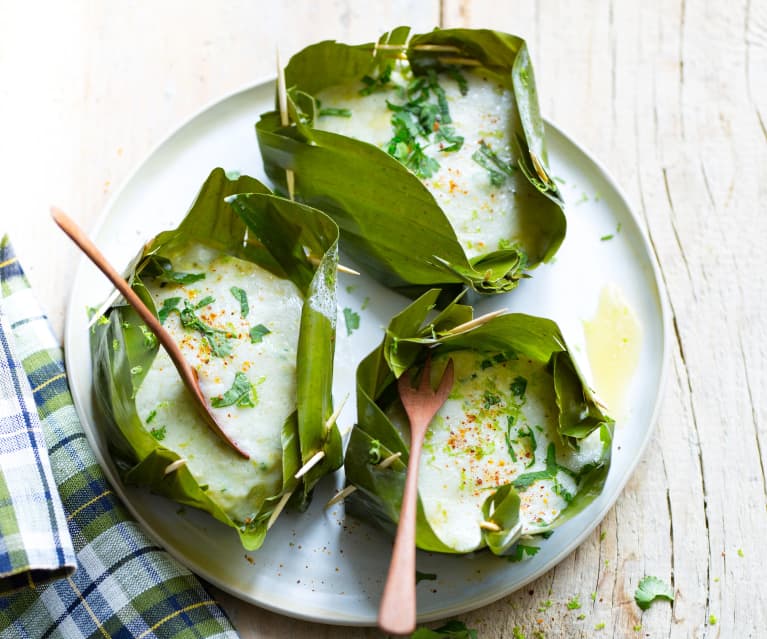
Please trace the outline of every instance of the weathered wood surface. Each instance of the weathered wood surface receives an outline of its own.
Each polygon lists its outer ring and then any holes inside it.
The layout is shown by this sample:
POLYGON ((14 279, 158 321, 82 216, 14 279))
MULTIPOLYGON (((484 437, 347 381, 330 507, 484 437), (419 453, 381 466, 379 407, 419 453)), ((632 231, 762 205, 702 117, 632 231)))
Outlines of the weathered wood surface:
MULTIPOLYGON (((47 220, 47 204, 56 201, 88 229, 113 190, 166 132, 210 101, 271 72, 277 37, 284 55, 321 38, 364 40, 395 24, 490 27, 526 36, 534 60, 543 112, 593 152, 613 173, 644 221, 659 261, 674 315, 672 366, 662 411, 651 445, 619 501, 595 533, 559 566, 521 592, 462 618, 484 638, 543 635, 547 637, 767 637, 767 586, 761 551, 767 535, 767 483, 764 470, 767 447, 767 261, 763 247, 767 233, 767 4, 762 0, 664 0, 595 2, 396 1, 374 9, 367 2, 199 3, 25 3, 0 0, 0 170, 4 187, 0 232, 9 232, 36 289, 44 298, 59 334, 77 255, 47 220), (636 583, 646 573, 671 581, 677 594, 673 606, 661 602, 643 614, 632 600, 636 583), (570 611, 565 603, 578 594, 582 608, 570 611)), ((295 621, 247 605, 219 593, 243 637, 377 637, 376 630, 334 628, 295 621)))

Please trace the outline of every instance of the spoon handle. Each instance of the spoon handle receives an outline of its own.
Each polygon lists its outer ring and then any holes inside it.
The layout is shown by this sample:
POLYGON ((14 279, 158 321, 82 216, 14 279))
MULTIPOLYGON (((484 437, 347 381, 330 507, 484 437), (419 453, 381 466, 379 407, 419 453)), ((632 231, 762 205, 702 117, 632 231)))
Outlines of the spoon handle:
POLYGON ((198 383, 196 372, 187 362, 173 337, 166 331, 155 316, 132 289, 127 282, 114 268, 96 246, 70 217, 56 207, 51 207, 51 213, 55 222, 110 281, 136 311, 164 348, 173 362, 185 386, 192 394, 199 413, 211 429, 232 448, 245 458, 249 458, 248 454, 241 450, 223 431, 210 413, 198 383))

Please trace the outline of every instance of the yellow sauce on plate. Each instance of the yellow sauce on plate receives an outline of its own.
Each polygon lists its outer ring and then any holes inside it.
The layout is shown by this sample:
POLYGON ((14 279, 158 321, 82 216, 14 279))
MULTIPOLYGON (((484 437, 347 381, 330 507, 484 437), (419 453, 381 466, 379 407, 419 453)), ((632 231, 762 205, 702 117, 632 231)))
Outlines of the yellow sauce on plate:
POLYGON ((600 398, 606 405, 611 415, 619 423, 625 415, 625 405, 626 391, 638 365, 642 336, 640 324, 635 314, 626 302, 620 290, 615 285, 608 285, 602 289, 596 314, 592 319, 583 322, 588 357, 596 390, 600 398))

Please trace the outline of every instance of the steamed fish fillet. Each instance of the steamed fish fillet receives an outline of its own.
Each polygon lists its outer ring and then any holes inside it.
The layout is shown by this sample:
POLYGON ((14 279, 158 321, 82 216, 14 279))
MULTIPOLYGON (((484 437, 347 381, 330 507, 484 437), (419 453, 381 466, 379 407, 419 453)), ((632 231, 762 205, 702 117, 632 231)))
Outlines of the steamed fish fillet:
MULTIPOLYGON (((513 96, 510 90, 477 74, 464 72, 469 92, 463 96, 455 80, 443 74, 438 75, 439 82, 445 93, 454 132, 464 138, 461 148, 455 151, 443 151, 445 142, 435 142, 424 147, 425 153, 439 162, 439 169, 431 176, 422 180, 452 225, 468 259, 516 244, 521 237, 523 229, 517 227, 509 214, 515 198, 535 197, 528 189, 520 188, 519 182, 526 180, 514 166, 510 169, 514 174, 497 187, 491 183, 488 171, 471 157, 480 149, 480 141, 492 148, 500 160, 508 164, 515 164, 512 148, 512 122, 516 115, 513 96)), ((392 113, 386 102, 403 103, 395 86, 364 96, 359 94, 361 83, 349 85, 331 87, 317 93, 316 97, 323 107, 344 108, 350 111, 351 117, 319 116, 314 127, 367 142, 386 150, 392 135, 392 113)), ((393 82, 404 84, 413 77, 404 62, 399 71, 393 74, 393 82)))
POLYGON ((191 245, 175 253, 163 255, 170 259, 175 271, 206 274, 204 279, 183 285, 164 284, 150 278, 146 284, 158 310, 168 299, 181 298, 176 308, 197 305, 209 298, 214 299, 193 312, 203 323, 220 331, 230 353, 222 357, 213 353, 202 332, 183 326, 178 312, 169 313, 164 325, 179 344, 185 357, 197 371, 203 395, 226 403, 226 395, 239 379, 247 391, 241 402, 212 409, 217 422, 250 456, 250 461, 234 455, 207 427, 197 415, 167 354, 160 349, 136 396, 137 411, 147 431, 187 461, 188 468, 199 484, 208 486, 207 492, 235 521, 245 522, 257 512, 266 498, 279 493, 282 481, 281 429, 285 420, 296 408, 296 356, 303 298, 295 285, 253 264, 200 245, 191 245), (241 300, 232 293, 232 287, 243 290, 250 308, 244 317, 241 300), (249 333, 257 326, 255 339, 249 333))
MULTIPOLYGON (((532 533, 553 521, 566 506, 578 488, 574 476, 586 463, 596 461, 601 450, 597 431, 596 439, 586 438, 578 452, 563 448, 556 433, 558 416, 552 378, 545 365, 514 354, 486 354, 467 351, 450 352, 455 368, 455 381, 450 395, 431 423, 426 435, 419 470, 418 490, 427 521, 442 542, 459 552, 469 552, 481 545, 482 504, 499 487, 513 482, 526 474, 546 470, 549 447, 553 443, 558 465, 572 471, 561 470, 549 478, 534 480, 528 487, 518 489, 521 499, 520 514, 524 533, 532 533)), ((398 402, 388 415, 407 439, 406 418, 398 402)), ((439 380, 447 357, 434 360, 433 378, 439 380)))

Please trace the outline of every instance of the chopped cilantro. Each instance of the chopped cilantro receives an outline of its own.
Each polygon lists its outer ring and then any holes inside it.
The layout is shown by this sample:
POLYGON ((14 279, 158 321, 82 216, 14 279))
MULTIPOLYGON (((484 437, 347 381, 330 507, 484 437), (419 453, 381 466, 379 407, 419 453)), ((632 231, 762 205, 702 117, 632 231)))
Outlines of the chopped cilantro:
POLYGON ((154 428, 150 430, 150 434, 158 441, 164 440, 166 436, 166 426, 164 425, 159 428, 154 428))
POLYGON ((574 610, 579 609, 581 608, 581 604, 579 599, 579 595, 576 595, 566 603, 567 608, 570 610, 574 610))
POLYGON ((363 301, 361 306, 361 310, 365 311, 370 302, 370 297, 368 296, 366 296, 363 301))
POLYGON ((523 398, 525 394, 527 385, 527 381, 524 377, 518 376, 511 382, 510 389, 513 395, 520 398, 523 398))
POLYGON ((172 311, 177 308, 178 304, 182 301, 180 297, 169 297, 164 300, 162 306, 158 312, 158 317, 161 324, 164 324, 167 318, 172 311))
POLYGON ((162 282, 183 285, 193 283, 206 277, 204 273, 192 273, 175 271, 170 260, 157 255, 153 255, 147 260, 142 269, 146 276, 158 279, 162 282))
POLYGON ((150 424, 156 417, 158 411, 153 409, 148 415, 145 421, 146 424, 150 424))
POLYGON ((744 551, 740 548, 738 548, 737 551, 738 556, 742 558, 743 556, 744 558, 744 551))
POLYGON ((548 599, 544 601, 540 603, 542 604, 538 607, 538 612, 543 612, 548 609, 553 605, 552 600, 548 599))
POLYGON ((254 407, 255 405, 252 396, 254 389, 246 375, 241 372, 236 372, 232 387, 220 396, 211 398, 211 405, 215 408, 220 408, 235 405, 241 407, 254 407))
POLYGON ((507 429, 505 435, 505 439, 507 446, 508 452, 513 462, 517 462, 517 457, 515 452, 513 448, 511 437, 511 430, 515 422, 514 416, 508 414, 507 419, 507 429))
POLYGON ((520 543, 517 543, 514 548, 513 552, 506 557, 508 561, 515 563, 519 562, 528 557, 531 557, 538 553, 540 549, 538 546, 528 545, 520 543))
POLYGON ((353 332, 353 331, 359 328, 360 321, 360 317, 358 313, 354 312, 351 308, 345 307, 343 311, 347 334, 349 337, 353 332))
POLYGON ((513 639, 526 639, 525 635, 524 634, 519 626, 514 626, 512 631, 513 633, 513 639))
POLYGON ((468 93, 468 83, 465 77, 461 72, 457 66, 451 66, 447 68, 447 72, 448 76, 452 79, 458 84, 459 90, 462 96, 466 96, 468 93))
POLYGON ((416 570, 416 585, 421 581, 433 581, 437 579, 437 575, 434 573, 427 573, 416 570))
POLYGON ((600 237, 600 241, 608 241, 614 238, 614 235, 612 234, 608 234, 600 237))
POLYGON ((238 287, 231 287, 230 291, 234 298, 239 302, 240 306, 240 310, 242 317, 247 317, 249 310, 249 306, 246 291, 238 287))
POLYGON ((491 408, 493 406, 497 405, 502 401, 500 396, 489 391, 485 391, 483 396, 484 406, 486 410, 491 408))
POLYGON ((500 159, 488 144, 484 140, 480 140, 479 147, 472 156, 472 159, 489 173, 490 181, 493 186, 500 186, 516 171, 516 167, 500 159))
POLYGON ((599 538, 600 542, 605 540, 607 535, 607 533, 606 531, 602 531, 599 538))
POLYGON ((709 625, 711 625, 712 626, 717 624, 717 618, 714 614, 710 614, 708 621, 709 625))
POLYGON ((260 343, 263 339, 263 337, 271 333, 269 329, 262 324, 258 324, 250 329, 249 334, 252 343, 260 343))
POLYGON ((201 320, 195 313, 195 309, 188 301, 184 301, 185 306, 179 313, 182 325, 186 328, 196 330, 201 333, 208 343, 213 355, 222 358, 231 354, 233 347, 230 340, 226 338, 229 334, 225 331, 212 327, 201 320))
POLYGON ((319 116, 330 116, 350 118, 352 114, 351 110, 347 108, 324 107, 319 109, 319 116))
POLYGON ((595 630, 601 630, 605 628, 605 622, 601 622, 597 624, 594 627, 595 630))
POLYGON ((586 617, 585 613, 580 613, 577 617, 578 620, 584 620, 586 617))
POLYGON ((636 632, 640 632, 642 629, 642 628, 641 624, 637 624, 633 626, 633 630, 636 632))
POLYGON ((433 630, 426 628, 419 628, 411 635, 411 639, 477 639, 477 631, 473 629, 469 629, 462 621, 452 620, 433 630))
POLYGON ((665 582, 658 578, 653 576, 645 576, 639 582, 634 597, 637 604, 642 610, 647 610, 656 599, 663 598, 673 602, 674 596, 673 591, 665 582))
POLYGON ((597 596, 597 592, 592 592, 590 595, 590 597, 592 601, 596 601, 597 596))
POLYGON ((206 296, 195 305, 195 310, 201 309, 215 302, 215 298, 212 296, 206 296))
POLYGON ((531 452, 531 458, 529 462, 526 467, 532 466, 535 462, 535 454, 537 447, 537 441, 535 437, 534 432, 528 427, 526 427, 526 430, 519 428, 518 434, 519 438, 525 438, 529 439, 531 452))

